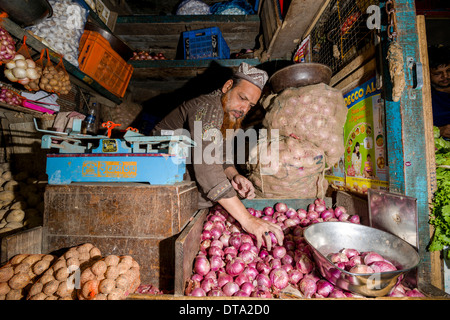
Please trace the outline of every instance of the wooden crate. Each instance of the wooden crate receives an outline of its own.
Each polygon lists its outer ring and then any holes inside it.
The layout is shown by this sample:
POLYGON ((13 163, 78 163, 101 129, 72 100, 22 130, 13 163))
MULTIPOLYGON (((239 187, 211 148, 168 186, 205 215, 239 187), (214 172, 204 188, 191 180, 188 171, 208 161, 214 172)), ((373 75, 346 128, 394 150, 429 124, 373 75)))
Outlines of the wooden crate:
POLYGON ((197 210, 198 193, 194 182, 182 182, 172 185, 151 185, 143 183, 73 183, 69 185, 47 185, 45 195, 44 230, 44 252, 49 252, 86 242, 91 242, 101 250, 103 257, 110 254, 127 255, 132 255, 141 266, 141 280, 143 284, 152 284, 161 289, 173 290, 174 270, 175 240, 197 210))
POLYGON ((14 230, 5 235, 0 236, 1 243, 0 256, 0 264, 6 263, 10 259, 14 256, 18 254, 38 254, 42 253, 42 226, 32 228, 18 231, 14 230))
MULTIPOLYGON (((180 234, 175 243, 175 281, 174 296, 180 296, 184 295, 185 286, 189 278, 192 274, 192 267, 193 261, 199 250, 200 240, 204 222, 209 211, 208 208, 197 212, 194 218, 180 234)), ((259 199, 245 200, 242 201, 246 207, 250 207, 261 210, 265 207, 269 206, 273 206, 278 202, 284 202, 290 207, 297 209, 302 208, 306 209, 308 204, 312 203, 315 199, 275 199, 257 198, 259 199)), ((325 201, 327 206, 332 206, 331 198, 326 198, 325 201)))

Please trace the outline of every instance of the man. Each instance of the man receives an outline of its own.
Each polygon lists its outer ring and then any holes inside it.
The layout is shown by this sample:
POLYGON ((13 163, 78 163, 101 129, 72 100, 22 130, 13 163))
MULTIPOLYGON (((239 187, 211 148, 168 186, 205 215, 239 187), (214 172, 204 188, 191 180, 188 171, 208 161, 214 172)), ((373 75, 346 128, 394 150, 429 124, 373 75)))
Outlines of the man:
POLYGON ((434 126, 439 127, 441 134, 444 138, 450 138, 450 56, 448 48, 444 47, 430 47, 428 51, 429 53, 430 80, 431 84, 433 117, 433 122, 434 126))
MULTIPOLYGON (((152 134, 161 134, 161 130, 188 130, 193 140, 201 143, 201 155, 207 154, 206 150, 210 150, 221 144, 225 150, 226 129, 239 129, 242 121, 251 108, 257 104, 268 77, 266 72, 257 68, 242 63, 231 79, 227 80, 222 88, 182 103, 179 107, 168 114, 153 130, 152 134)), ((283 242, 283 233, 281 227, 273 223, 252 216, 238 197, 252 199, 255 195, 254 185, 238 172, 232 163, 225 161, 223 154, 219 155, 221 161, 212 162, 205 158, 198 162, 196 150, 188 163, 187 170, 189 177, 196 180, 199 191, 199 209, 208 208, 217 202, 228 211, 240 224, 245 231, 255 236, 259 248, 265 242, 269 250, 273 247, 270 239, 270 231, 274 234, 279 244, 283 242)))

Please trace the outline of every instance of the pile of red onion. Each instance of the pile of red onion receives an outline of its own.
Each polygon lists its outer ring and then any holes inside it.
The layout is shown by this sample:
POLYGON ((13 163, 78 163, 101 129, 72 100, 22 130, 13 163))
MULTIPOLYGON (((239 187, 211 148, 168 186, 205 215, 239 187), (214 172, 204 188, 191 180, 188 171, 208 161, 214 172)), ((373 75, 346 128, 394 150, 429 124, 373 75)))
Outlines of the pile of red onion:
POLYGON ((378 253, 373 251, 369 251, 360 253, 358 250, 351 248, 344 248, 338 252, 330 254, 329 257, 330 261, 334 263, 338 267, 352 273, 365 273, 386 272, 398 270, 394 263, 386 259, 378 253))
POLYGON ((17 94, 13 91, 7 88, 1 88, 0 93, 0 102, 5 103, 10 105, 21 106, 22 106, 22 103, 23 99, 17 94))
MULTIPOLYGON (((289 208, 285 203, 278 203, 273 207, 267 207, 262 210, 247 208, 250 214, 278 224, 282 227, 285 235, 283 244, 278 244, 275 236, 271 234, 272 248, 269 252, 265 244, 258 250, 255 238, 244 231, 236 220, 224 209, 219 205, 212 207, 204 223, 201 236, 200 249, 193 263, 193 272, 187 284, 185 294, 191 296, 229 296, 275 298, 279 296, 281 291, 290 286, 295 289, 305 298, 346 297, 363 297, 356 294, 339 289, 322 277, 316 268, 312 255, 311 249, 303 237, 303 229, 311 224, 326 221, 338 221, 356 223, 360 223, 358 215, 349 215, 344 207, 327 208, 323 199, 316 199, 306 210, 289 208)), ((411 290, 399 284, 391 293, 398 297, 403 291, 405 295, 411 290)), ((413 294, 421 294, 416 289, 413 294)))
POLYGON ((16 53, 15 44, 15 42, 9 33, 4 28, 0 27, 0 60, 1 62, 5 62, 10 60, 14 58, 16 53))

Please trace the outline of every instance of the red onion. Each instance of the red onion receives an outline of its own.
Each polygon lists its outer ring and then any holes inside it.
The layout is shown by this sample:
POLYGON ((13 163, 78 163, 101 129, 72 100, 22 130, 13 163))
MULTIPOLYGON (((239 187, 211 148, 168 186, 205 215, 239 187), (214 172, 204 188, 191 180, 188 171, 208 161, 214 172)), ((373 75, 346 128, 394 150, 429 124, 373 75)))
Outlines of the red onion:
POLYGON ((364 258, 364 264, 369 265, 374 262, 377 261, 384 261, 385 259, 379 254, 375 252, 371 251, 369 252, 364 252, 363 256, 364 258))
POLYGON ((309 219, 305 218, 300 221, 300 224, 302 227, 306 227, 310 225, 311 223, 311 221, 309 219))
POLYGON ((349 270, 349 272, 354 273, 363 274, 370 273, 374 273, 374 271, 370 266, 364 265, 357 265, 353 267, 349 270))
POLYGON ((203 280, 203 276, 195 273, 195 274, 192 275, 191 279, 194 281, 201 282, 203 280))
POLYGON ((375 261, 369 265, 374 271, 375 272, 383 272, 396 271, 397 269, 392 263, 385 261, 375 261))
POLYGON ((217 280, 215 280, 211 278, 205 278, 201 283, 201 287, 206 293, 217 286, 217 280))
POLYGON ((293 263, 293 257, 291 255, 287 254, 285 255, 281 258, 281 261, 284 266, 285 265, 292 265, 293 263))
POLYGON ((362 257, 358 255, 359 256, 355 256, 349 259, 349 261, 345 263, 345 268, 347 271, 351 269, 353 267, 357 265, 359 265, 363 264, 363 262, 362 257))
POLYGON ((314 200, 314 204, 317 205, 326 205, 325 200, 320 198, 318 198, 314 200))
POLYGON ((241 252, 247 250, 247 251, 251 250, 252 246, 252 243, 248 243, 248 242, 246 243, 242 243, 239 247, 238 251, 241 252))
POLYGON ((251 295, 245 291, 242 290, 238 290, 237 292, 233 294, 233 296, 244 297, 248 297, 251 295))
POLYGON ((247 211, 253 216, 255 216, 255 209, 253 208, 247 208, 247 211))
POLYGON ((281 246, 275 246, 272 250, 272 254, 274 258, 279 259, 283 258, 286 254, 287 251, 285 247, 281 246))
POLYGON ((229 282, 223 286, 222 289, 223 292, 225 296, 232 296, 240 289, 238 285, 234 282, 229 282))
POLYGON ((210 263, 210 267, 212 271, 217 271, 225 266, 225 263, 221 256, 216 255, 214 256, 213 256, 209 259, 210 263))
POLYGON ((281 267, 283 269, 287 272, 291 271, 292 269, 293 271, 293 266, 290 264, 282 264, 281 267))
POLYGON ((240 234, 241 244, 248 243, 252 244, 253 246, 254 242, 252 238, 249 234, 242 233, 240 234))
POLYGON ((304 274, 308 274, 309 273, 314 269, 314 265, 310 258, 305 254, 302 254, 296 262, 296 266, 298 270, 304 274))
POLYGON ((273 215, 275 211, 273 207, 265 207, 263 210, 263 215, 266 216, 271 216, 273 215))
POLYGON ((319 217, 319 213, 315 211, 308 211, 307 215, 307 219, 312 220, 318 219, 319 217))
POLYGON ((229 245, 229 239, 231 236, 232 235, 228 234, 223 233, 220 237, 219 239, 222 243, 224 247, 228 247, 229 245))
POLYGON ((292 208, 288 208, 286 212, 285 213, 286 217, 289 218, 293 217, 293 216, 297 215, 297 211, 296 210, 292 208))
POLYGON ((317 290, 317 286, 315 281, 310 278, 307 278, 305 277, 301 279, 298 286, 299 286, 299 289, 303 294, 306 298, 311 298, 316 291, 317 290))
POLYGON ((296 269, 291 269, 293 270, 288 271, 289 281, 290 283, 295 285, 296 284, 303 278, 303 273, 296 269))
POLYGON ((300 220, 306 218, 307 214, 307 211, 304 209, 298 209, 297 212, 297 216, 298 216, 300 220))
POLYGON ((257 271, 261 274, 269 274, 269 273, 271 269, 269 265, 262 261, 258 261, 256 267, 257 271))
POLYGON ((359 215, 354 214, 353 216, 352 214, 348 220, 349 222, 357 224, 360 224, 360 219, 359 215))
POLYGON ((211 238, 214 239, 219 239, 221 237, 223 230, 224 229, 220 230, 221 229, 217 227, 217 226, 215 226, 210 230, 211 236, 211 238))
POLYGON ((218 256, 223 257, 224 255, 224 251, 220 248, 217 246, 211 246, 208 250, 208 254, 210 257, 214 256, 218 256))
POLYGON ((331 211, 327 209, 327 210, 322 211, 320 215, 321 218, 326 221, 329 219, 333 218, 334 217, 334 213, 331 212, 331 211))
POLYGON ((201 239, 202 241, 204 240, 211 239, 212 237, 212 235, 210 231, 208 230, 204 230, 201 235, 201 239))
POLYGON ((326 206, 322 204, 318 204, 317 206, 316 204, 314 211, 318 212, 319 213, 320 213, 326 210, 326 206))
POLYGON ((272 297, 271 293, 267 290, 255 290, 251 295, 251 297, 268 298, 272 298, 272 297))
POLYGON ((233 277, 230 275, 224 272, 220 272, 218 276, 217 283, 219 287, 222 287, 229 282, 231 282, 233 281, 233 277))
POLYGON ((254 285, 250 282, 246 282, 244 283, 240 286, 240 290, 248 294, 246 295, 249 296, 250 296, 254 289, 254 285))
POLYGON ((330 261, 334 263, 343 262, 348 262, 349 260, 347 256, 344 253, 340 252, 339 253, 335 253, 331 254, 330 259, 330 261))
POLYGON ((347 221, 348 221, 348 220, 350 216, 350 215, 344 212, 342 212, 340 216, 339 215, 338 220, 342 222, 347 221))
POLYGON ((324 279, 321 279, 316 283, 317 287, 317 293, 324 297, 328 297, 333 290, 334 290, 334 286, 328 281, 324 279))
POLYGON ((425 297, 425 295, 424 295, 419 291, 417 290, 419 289, 414 288, 414 289, 406 291, 406 296, 411 297, 425 297))
POLYGON ((253 251, 247 250, 242 250, 238 255, 238 257, 242 258, 242 259, 246 265, 254 261, 256 257, 256 255, 253 251))
POLYGON ((272 284, 268 275, 266 274, 261 273, 257 275, 255 279, 257 286, 263 286, 269 288, 270 288, 272 284))
POLYGON ((229 245, 234 247, 238 250, 241 244, 241 240, 240 233, 234 233, 236 234, 232 234, 229 240, 229 245))
POLYGON ((276 203, 275 206, 274 210, 281 213, 285 213, 288 209, 288 206, 284 203, 280 202, 281 203, 276 203))
POLYGON ((217 247, 221 249, 223 249, 224 246, 222 242, 218 239, 214 239, 213 241, 212 239, 210 246, 213 247, 217 247))
POLYGON ((278 269, 274 269, 271 271, 269 276, 273 286, 278 289, 283 289, 287 287, 289 283, 289 278, 288 274, 285 270, 281 268, 276 268, 278 269))
POLYGON ((207 296, 224 296, 224 295, 221 289, 211 289, 207 294, 207 296))
POLYGON ((270 260, 269 265, 271 268, 272 269, 280 268, 282 264, 281 265, 281 260, 279 259, 273 258, 275 259, 270 260))
POLYGON ((259 218, 262 217, 262 210, 255 210, 255 217, 259 218))
POLYGON ((247 266, 242 273, 248 276, 249 281, 253 281, 259 273, 258 270, 254 267, 247 266))
POLYGON ((315 209, 315 205, 316 204, 312 203, 310 204, 309 204, 307 208, 308 210, 306 211, 314 211, 315 209))
POLYGON ((211 244, 211 240, 209 239, 205 239, 207 240, 203 240, 200 244, 200 251, 206 252, 207 248, 208 250, 211 244))
POLYGON ((340 251, 340 252, 346 255, 349 259, 355 256, 359 256, 359 254, 360 254, 358 250, 350 248, 345 248, 340 251))
POLYGON ((341 206, 336 206, 334 210, 334 215, 335 213, 336 218, 339 218, 342 213, 347 213, 347 209, 346 211, 345 207, 341 206))
POLYGON ((198 297, 202 296, 206 296, 206 295, 205 291, 201 288, 196 288, 194 289, 193 289, 190 295, 192 296, 196 296, 198 297))
POLYGON ((245 263, 243 259, 239 257, 236 257, 227 263, 225 269, 228 274, 232 276, 235 276, 239 274, 243 271, 245 267, 245 263))
POLYGON ((331 293, 330 293, 328 297, 331 298, 346 298, 346 296, 342 290, 335 288, 334 289, 331 293))
POLYGON ((210 264, 207 258, 203 256, 198 256, 195 258, 194 267, 194 272, 198 273, 198 274, 203 276, 207 274, 210 270, 210 264))
POLYGON ((224 251, 224 255, 230 255, 232 257, 236 257, 238 253, 238 251, 235 247, 231 246, 227 247, 226 247, 222 250, 224 251))

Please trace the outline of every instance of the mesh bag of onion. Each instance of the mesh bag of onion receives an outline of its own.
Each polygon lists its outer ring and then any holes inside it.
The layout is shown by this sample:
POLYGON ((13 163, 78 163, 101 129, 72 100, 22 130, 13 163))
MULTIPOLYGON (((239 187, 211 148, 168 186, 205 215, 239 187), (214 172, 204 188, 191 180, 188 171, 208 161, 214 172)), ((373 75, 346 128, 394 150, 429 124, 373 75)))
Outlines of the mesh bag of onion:
MULTIPOLYGON (((270 148, 270 153, 255 156, 258 150, 269 150, 260 144, 274 145, 275 139, 260 139, 252 155, 260 158, 248 167, 250 174, 249 179, 254 183, 259 195, 270 198, 277 197, 294 197, 298 198, 323 197, 328 184, 324 178, 325 170, 337 163, 344 152, 343 129, 346 120, 347 112, 345 101, 340 91, 322 83, 315 85, 286 89, 280 94, 266 97, 262 104, 267 110, 263 125, 270 133, 272 129, 278 129, 279 138, 279 153, 273 152, 276 148, 270 148), (270 163, 272 173, 268 172, 265 163, 270 163), (270 159, 261 159, 266 156, 270 159), (278 166, 273 164, 278 162, 278 166)), ((249 164, 253 158, 249 158, 249 164)))

